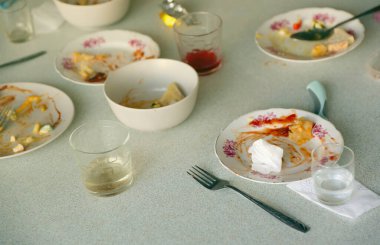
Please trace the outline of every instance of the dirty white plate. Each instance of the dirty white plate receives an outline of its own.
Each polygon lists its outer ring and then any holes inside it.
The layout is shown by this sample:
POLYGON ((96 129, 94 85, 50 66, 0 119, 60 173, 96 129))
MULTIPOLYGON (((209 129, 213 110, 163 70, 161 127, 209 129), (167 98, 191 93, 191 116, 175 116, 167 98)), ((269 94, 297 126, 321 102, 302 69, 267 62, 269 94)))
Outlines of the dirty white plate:
MULTIPOLYGON (((123 30, 108 30, 94 33, 83 36, 67 44, 61 51, 56 58, 55 63, 55 67, 58 73, 65 79, 72 82, 83 85, 89 85, 96 86, 103 85, 104 82, 89 82, 83 79, 78 73, 77 66, 71 59, 73 52, 79 52, 89 54, 109 54, 114 61, 113 66, 121 67, 137 60, 152 58, 158 58, 160 54, 160 50, 158 44, 148 36, 135 32, 123 30), (137 50, 142 57, 137 57, 136 54, 137 50), (122 59, 117 59, 118 56, 122 56, 122 59)), ((105 73, 108 74, 112 69, 106 69, 105 73)))
POLYGON ((292 39, 288 37, 282 38, 281 36, 277 35, 278 31, 284 28, 288 30, 292 33, 309 29, 312 27, 313 20, 317 20, 325 25, 327 28, 333 26, 339 22, 351 18, 353 15, 344 11, 328 8, 305 8, 303 9, 299 9, 275 16, 263 23, 258 29, 256 33, 256 43, 261 50, 268 55, 282 60, 298 62, 305 62, 320 61, 338 57, 351 51, 357 47, 362 41, 364 37, 365 28, 359 20, 354 20, 343 25, 339 28, 342 28, 354 36, 355 40, 346 50, 336 53, 321 57, 311 57, 310 52, 300 52, 301 49, 310 50, 305 47, 323 42, 321 41, 305 41, 292 39), (295 30, 300 22, 301 19, 301 25, 299 29, 295 30))
POLYGON ((39 95, 42 101, 39 103, 33 103, 33 109, 30 110, 22 116, 18 116, 16 121, 10 121, 7 125, 4 131, 0 132, 0 159, 13 157, 25 154, 41 148, 51 142, 63 133, 68 127, 72 121, 74 116, 74 106, 70 97, 60 90, 54 87, 39 83, 27 83, 19 82, 17 83, 8 83, 0 85, 0 98, 4 98, 6 96, 14 96, 14 100, 8 103, 15 111, 30 96, 39 95), (38 140, 25 147, 25 150, 17 153, 4 153, 18 143, 9 144, 10 136, 15 135, 17 140, 28 137, 32 137, 38 140), (43 138, 32 133, 35 123, 48 124, 54 127, 49 135, 43 138), (42 105, 46 110, 42 109, 42 105))
POLYGON ((216 141, 215 150, 217 156, 221 164, 230 171, 239 176, 246 179, 258 182, 267 183, 285 183, 299 180, 307 178, 311 176, 310 168, 311 164, 311 151, 317 146, 325 142, 333 142, 343 144, 343 137, 333 124, 315 114, 305 111, 294 109, 287 109, 275 108, 271 109, 251 112, 238 118, 232 122, 221 132, 216 141), (276 144, 284 149, 284 156, 282 166, 282 171, 279 173, 262 174, 251 169, 252 162, 248 149, 257 138, 270 139, 267 137, 276 138, 280 143, 276 144), (313 138, 304 144, 299 146, 286 137, 272 136, 265 135, 257 136, 257 132, 275 127, 271 124, 266 124, 266 122, 271 122, 272 119, 291 115, 296 114, 297 118, 304 117, 314 123, 312 131, 313 138), (295 164, 287 161, 285 156, 297 156, 300 160, 295 164))

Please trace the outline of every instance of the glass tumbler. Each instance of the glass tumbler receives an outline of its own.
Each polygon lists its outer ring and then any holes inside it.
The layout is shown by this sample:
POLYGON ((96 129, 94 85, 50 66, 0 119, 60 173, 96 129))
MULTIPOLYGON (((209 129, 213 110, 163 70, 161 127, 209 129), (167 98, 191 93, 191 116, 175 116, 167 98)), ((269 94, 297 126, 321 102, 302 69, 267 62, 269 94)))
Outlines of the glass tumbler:
POLYGON ((217 15, 207 12, 195 12, 186 14, 177 19, 173 27, 180 59, 194 68, 199 75, 206 75, 215 72, 221 67, 222 63, 221 37, 222 33, 222 19, 217 15))
POLYGON ((129 134, 125 126, 118 122, 103 120, 83 124, 73 131, 70 137, 69 142, 74 151, 81 170, 81 175, 84 185, 90 193, 99 196, 109 196, 118 194, 124 191, 131 185, 133 181, 132 160, 130 148, 128 146, 129 134))
POLYGON ((24 42, 29 40, 33 37, 34 33, 33 18, 32 20, 31 12, 26 0, 17 0, 7 8, 3 9, 0 9, 0 15, 3 29, 11 42, 18 43, 24 42))
POLYGON ((322 203, 329 205, 340 205, 346 203, 351 197, 354 190, 353 185, 354 187, 355 164, 354 153, 349 147, 338 144, 332 143, 327 143, 319 146, 312 151, 312 169, 311 167, 312 175, 313 185, 318 198, 322 203))

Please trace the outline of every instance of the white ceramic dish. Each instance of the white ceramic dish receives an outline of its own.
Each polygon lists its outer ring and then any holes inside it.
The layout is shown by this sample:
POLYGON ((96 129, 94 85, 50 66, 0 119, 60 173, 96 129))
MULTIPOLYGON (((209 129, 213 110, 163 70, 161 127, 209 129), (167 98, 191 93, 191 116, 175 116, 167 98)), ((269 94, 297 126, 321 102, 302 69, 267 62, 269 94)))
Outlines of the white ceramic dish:
POLYGON ((145 60, 133 63, 117 70, 111 73, 105 82, 104 87, 105 96, 112 110, 118 119, 128 127, 143 131, 153 131, 167 129, 176 126, 185 120, 191 113, 195 105, 197 96, 199 83, 197 73, 191 66, 179 61, 167 59, 153 59, 149 60, 145 60), (160 98, 167 88, 168 84, 175 82, 185 96, 182 100, 170 105, 158 108, 146 109, 136 109, 120 105, 120 102, 124 100, 128 94, 136 100, 150 100, 160 98))
POLYGON ((291 40, 287 38, 282 42, 287 44, 287 50, 291 44, 295 48, 283 53, 280 47, 273 43, 270 36, 282 28, 288 28, 293 32, 295 32, 311 28, 311 23, 313 19, 317 19, 325 24, 326 28, 334 25, 353 16, 353 15, 344 11, 328 8, 306 8, 304 9, 299 9, 275 16, 262 24, 258 29, 256 33, 256 43, 259 49, 270 56, 283 60, 297 62, 305 62, 320 61, 338 57, 347 53, 353 50, 361 43, 364 38, 364 34, 365 30, 364 27, 359 20, 352 21, 342 26, 343 29, 354 35, 355 39, 354 43, 349 46, 346 50, 326 56, 315 58, 308 54, 300 55, 298 49, 302 44, 302 42, 306 42, 318 44, 320 41, 315 42, 296 40, 291 40), (302 22, 302 27, 298 30, 293 30, 293 24, 297 23, 301 18, 302 22))
POLYGON ((285 183, 299 180, 307 178, 311 176, 310 167, 311 162, 309 157, 305 155, 310 153, 314 148, 323 142, 334 142, 343 144, 343 138, 339 131, 328 121, 312 113, 295 109, 284 109, 277 108, 252 112, 242 116, 235 120, 222 131, 216 140, 215 149, 216 154, 221 164, 230 171, 243 178, 257 182, 268 183, 285 183), (281 173, 270 173, 265 175, 250 169, 252 164, 247 148, 255 141, 248 137, 238 143, 237 138, 244 132, 251 132, 260 131, 269 127, 268 125, 260 126, 253 126, 248 123, 253 121, 260 122, 293 114, 294 112, 298 117, 303 117, 315 123, 312 132, 313 138, 304 144, 295 148, 300 152, 307 152, 300 155, 304 160, 297 165, 291 164, 284 161, 282 167, 281 173))
POLYGON ((72 82, 83 85, 89 85, 96 86, 103 85, 103 83, 91 83, 84 80, 82 78, 75 70, 75 65, 71 59, 73 52, 79 52, 95 54, 105 54, 117 55, 121 53, 124 57, 124 62, 120 63, 121 66, 132 62, 136 59, 134 55, 135 51, 142 51, 144 55, 143 59, 148 58, 158 58, 160 54, 160 50, 158 44, 149 37, 145 35, 135 32, 120 30, 111 30, 109 31, 102 31, 86 35, 74 40, 66 45, 56 58, 55 63, 56 71, 65 79, 72 82))
POLYGON ((130 0, 113 0, 93 5, 78 5, 70 4, 64 1, 60 0, 53 0, 59 11, 65 20, 71 24, 78 27, 85 28, 90 28, 106 26, 116 22, 122 19, 128 11, 129 7, 130 0))
POLYGON ((21 82, 17 83, 7 83, 0 86, 0 88, 4 88, 4 86, 14 86, 25 91, 21 92, 8 88, 0 91, 0 96, 15 95, 15 99, 11 104, 15 109, 23 103, 27 96, 34 95, 39 95, 49 99, 46 101, 47 109, 45 112, 28 116, 26 120, 27 124, 16 123, 19 121, 8 123, 7 128, 2 132, 1 137, 3 137, 3 141, 8 141, 9 135, 23 136, 28 135, 35 122, 48 121, 59 121, 54 128, 50 135, 42 140, 34 143, 27 147, 26 150, 21 152, 10 155, 6 155, 0 156, 0 159, 13 157, 25 154, 41 148, 51 142, 63 133, 68 127, 72 121, 74 116, 74 106, 72 101, 65 93, 58 89, 50 86, 38 83, 23 83, 21 82))

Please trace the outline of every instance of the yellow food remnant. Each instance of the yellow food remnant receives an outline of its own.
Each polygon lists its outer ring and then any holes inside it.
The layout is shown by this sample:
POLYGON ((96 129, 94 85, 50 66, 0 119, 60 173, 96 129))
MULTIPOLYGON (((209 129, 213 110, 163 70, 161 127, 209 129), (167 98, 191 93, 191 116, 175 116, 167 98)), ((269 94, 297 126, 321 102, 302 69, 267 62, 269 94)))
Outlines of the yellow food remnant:
POLYGON ((33 134, 39 134, 39 133, 41 126, 39 123, 35 123, 34 127, 33 128, 33 134))
POLYGON ((28 138, 27 136, 23 142, 25 145, 28 145, 34 142, 34 138, 32 136, 28 136, 28 138))
POLYGON ((13 135, 11 135, 10 138, 10 140, 9 140, 11 143, 16 142, 16 137, 13 135))
POLYGON ((127 95, 125 99, 120 103, 121 105, 133 108, 142 109, 157 108, 169 105, 179 101, 185 97, 182 93, 178 87, 175 82, 173 82, 168 85, 167 89, 163 95, 159 99, 151 100, 144 100, 134 101, 131 97, 127 95))
POLYGON ((311 52, 311 56, 314 57, 322 57, 327 55, 328 53, 328 48, 323 44, 319 44, 315 45, 311 52))
POLYGON ((158 101, 156 102, 162 106, 164 106, 169 105, 179 101, 184 98, 184 96, 179 89, 175 82, 169 84, 166 91, 158 101))
POLYGON ((176 19, 176 18, 169 15, 163 12, 161 12, 160 15, 160 17, 164 24, 169 27, 173 27, 174 23, 175 25, 176 19))
POLYGON ((24 146, 21 144, 16 145, 13 149, 12 149, 14 153, 15 153, 19 152, 24 151, 24 146))
POLYGON ((45 125, 40 129, 39 134, 42 135, 46 135, 50 133, 53 129, 51 126, 52 125, 47 124, 45 125))
POLYGON ((286 37, 290 37, 291 33, 291 31, 287 28, 280 28, 282 29, 278 30, 278 34, 279 34, 286 37))
POLYGON ((290 132, 288 137, 294 142, 298 145, 301 145, 307 142, 311 139, 313 138, 312 131, 312 129, 314 125, 314 123, 310 121, 303 118, 299 118, 301 119, 296 120, 294 124, 290 126, 289 127, 290 132))
POLYGON ((47 106, 48 105, 43 104, 39 106, 39 109, 43 112, 44 112, 48 109, 47 106))
POLYGON ((34 96, 28 96, 24 102, 16 109, 16 113, 22 113, 20 112, 27 110, 25 109, 30 109, 32 107, 32 103, 34 102, 37 103, 41 101, 41 97, 40 96, 36 96, 32 95, 34 96))

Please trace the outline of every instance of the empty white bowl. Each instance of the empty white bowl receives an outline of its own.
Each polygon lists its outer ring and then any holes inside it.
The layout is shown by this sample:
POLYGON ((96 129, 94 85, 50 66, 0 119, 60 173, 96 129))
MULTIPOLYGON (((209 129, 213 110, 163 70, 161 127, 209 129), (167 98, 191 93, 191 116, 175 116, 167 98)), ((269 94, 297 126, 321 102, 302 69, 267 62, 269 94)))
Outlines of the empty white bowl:
POLYGON ((102 3, 91 5, 76 5, 67 3, 67 1, 63 0, 53 0, 59 11, 65 20, 75 26, 85 28, 91 28, 104 26, 109 25, 118 21, 123 18, 128 10, 129 6, 130 0, 112 0, 102 3))
POLYGON ((104 84, 104 92, 108 102, 113 112, 119 120, 127 126, 131 128, 143 131, 153 131, 167 129, 176 126, 185 120, 191 113, 195 105, 198 92, 199 81, 197 73, 191 66, 179 61, 167 59, 148 59, 129 64, 115 71, 110 73, 104 84), (162 107, 149 109, 140 109, 132 108, 120 105, 120 102, 126 98, 127 94, 132 95, 135 100, 153 100, 161 97, 166 90, 168 85, 174 81, 185 96, 182 100, 170 105, 162 107))

